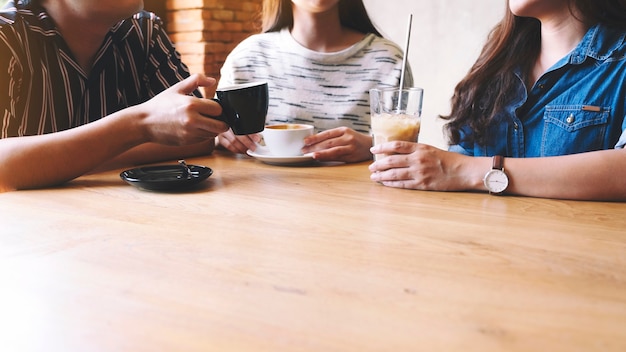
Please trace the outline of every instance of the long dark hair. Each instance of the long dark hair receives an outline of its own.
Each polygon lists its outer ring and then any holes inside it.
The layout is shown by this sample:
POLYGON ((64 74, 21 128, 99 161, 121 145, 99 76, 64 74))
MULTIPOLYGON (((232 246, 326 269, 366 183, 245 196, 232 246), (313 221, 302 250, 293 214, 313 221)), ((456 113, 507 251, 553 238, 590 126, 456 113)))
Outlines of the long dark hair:
MULTIPOLYGON (((340 0, 338 4, 340 20, 341 25, 365 34, 371 33, 382 37, 381 33, 376 29, 368 15, 362 0, 340 0)), ((262 32, 272 32, 279 31, 285 28, 293 28, 293 23, 292 0, 263 0, 262 15, 262 32)))
MULTIPOLYGON (((486 131, 509 101, 517 93, 514 88, 517 80, 514 71, 517 67, 521 70, 523 77, 528 77, 539 54, 541 39, 541 24, 537 19, 516 16, 508 9, 505 17, 491 32, 477 60, 463 80, 456 86, 451 102, 451 114, 442 118, 450 121, 445 125, 451 145, 461 143, 460 129, 467 125, 472 133, 465 141, 483 145, 487 143, 488 136, 486 131)), ((626 28, 626 0, 569 0, 570 11, 574 14, 583 14, 581 20, 589 26, 600 23, 613 27, 626 28)))

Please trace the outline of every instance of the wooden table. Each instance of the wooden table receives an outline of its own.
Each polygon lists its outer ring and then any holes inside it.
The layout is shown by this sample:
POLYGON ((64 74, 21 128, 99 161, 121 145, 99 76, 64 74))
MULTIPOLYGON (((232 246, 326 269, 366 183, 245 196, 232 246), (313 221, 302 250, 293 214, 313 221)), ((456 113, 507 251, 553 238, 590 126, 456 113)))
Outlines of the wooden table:
POLYGON ((60 188, 0 194, 0 351, 490 351, 626 351, 626 204, 551 200, 469 193, 421 192, 388 188, 370 181, 366 163, 350 165, 270 166, 250 158, 218 154, 187 162, 211 167, 215 173, 196 190, 184 193, 159 193, 140 190, 120 181, 119 170, 82 177, 60 188))

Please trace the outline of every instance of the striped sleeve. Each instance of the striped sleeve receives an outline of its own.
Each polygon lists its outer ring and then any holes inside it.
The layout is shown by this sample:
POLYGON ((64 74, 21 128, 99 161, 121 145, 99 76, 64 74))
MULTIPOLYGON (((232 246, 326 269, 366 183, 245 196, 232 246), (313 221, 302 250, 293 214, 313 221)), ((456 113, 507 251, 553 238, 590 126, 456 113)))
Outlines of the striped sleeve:
POLYGON ((15 134, 9 130, 15 128, 17 104, 19 103, 21 79, 23 73, 22 60, 20 60, 18 55, 20 44, 19 38, 10 26, 6 26, 6 18, 0 19, 0 114, 1 122, 0 139, 15 134))
MULTIPOLYGON (((136 29, 143 38, 143 42, 146 50, 144 59, 145 67, 143 79, 149 90, 146 95, 152 97, 176 83, 187 78, 190 74, 188 69, 181 59, 180 54, 176 51, 174 46, 164 29, 161 19, 152 13, 144 11, 136 15, 133 19, 136 25, 136 29)), ((200 92, 196 91, 196 96, 201 96, 200 92)))

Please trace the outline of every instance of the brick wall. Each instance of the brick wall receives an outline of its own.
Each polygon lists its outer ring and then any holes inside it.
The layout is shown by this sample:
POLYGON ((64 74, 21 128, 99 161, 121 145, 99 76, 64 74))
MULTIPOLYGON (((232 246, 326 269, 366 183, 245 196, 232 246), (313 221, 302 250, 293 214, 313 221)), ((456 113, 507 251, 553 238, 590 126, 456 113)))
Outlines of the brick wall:
POLYGON ((251 35, 260 31, 260 12, 262 0, 166 0, 167 18, 167 30, 177 49, 192 73, 202 73, 219 79, 219 71, 228 53, 242 40, 251 35))
POLYGON ((156 15, 160 17, 164 24, 164 27, 167 31, 167 21, 166 0, 144 0, 144 9, 151 12, 155 13, 156 15))

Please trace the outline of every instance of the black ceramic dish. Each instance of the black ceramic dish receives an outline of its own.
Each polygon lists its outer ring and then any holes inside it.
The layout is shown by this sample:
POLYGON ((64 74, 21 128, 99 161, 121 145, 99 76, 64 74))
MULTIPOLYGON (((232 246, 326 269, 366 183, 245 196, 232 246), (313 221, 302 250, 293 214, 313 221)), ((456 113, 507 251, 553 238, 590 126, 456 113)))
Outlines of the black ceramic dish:
POLYGON ((120 175, 121 179, 134 186, 149 190, 163 191, 172 190, 178 190, 188 188, 197 184, 211 176, 213 172, 210 168, 204 166, 188 165, 188 169, 181 165, 160 165, 154 166, 142 167, 123 171, 120 175))

